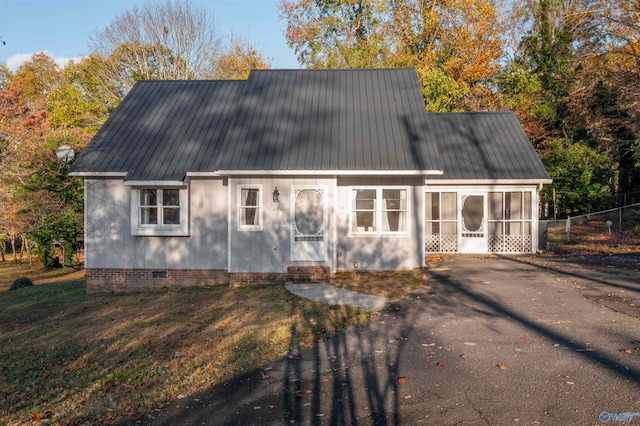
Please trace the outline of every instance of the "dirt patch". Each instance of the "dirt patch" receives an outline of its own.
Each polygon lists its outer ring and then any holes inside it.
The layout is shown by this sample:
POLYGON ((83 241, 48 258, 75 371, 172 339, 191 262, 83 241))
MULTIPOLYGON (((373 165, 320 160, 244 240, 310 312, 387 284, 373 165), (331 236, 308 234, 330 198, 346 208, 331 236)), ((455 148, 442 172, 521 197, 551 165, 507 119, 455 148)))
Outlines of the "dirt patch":
POLYGON ((359 271, 339 272, 331 276, 329 283, 334 286, 341 288, 366 294, 386 297, 393 300, 398 300, 416 290, 420 288, 428 288, 429 275, 427 269, 420 268, 410 271, 359 271))
POLYGON ((640 239, 634 236, 632 228, 620 231, 613 229, 609 232, 605 222, 591 221, 578 224, 571 224, 571 242, 566 242, 566 229, 563 227, 553 228, 549 228, 548 235, 548 249, 550 255, 558 254, 563 255, 609 254, 622 253, 632 253, 640 251, 640 239))

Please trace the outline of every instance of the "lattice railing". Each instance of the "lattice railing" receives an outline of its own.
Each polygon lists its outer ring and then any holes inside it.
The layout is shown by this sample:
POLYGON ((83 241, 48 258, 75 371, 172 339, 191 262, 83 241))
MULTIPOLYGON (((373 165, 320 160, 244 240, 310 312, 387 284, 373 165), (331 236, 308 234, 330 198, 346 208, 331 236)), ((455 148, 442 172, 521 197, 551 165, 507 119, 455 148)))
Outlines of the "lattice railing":
POLYGON ((433 253, 453 253, 457 252, 457 235, 447 235, 433 234, 431 235, 427 235, 425 239, 425 248, 426 252, 433 253))
POLYGON ((532 237, 528 235, 523 236, 521 235, 490 235, 488 241, 488 251, 496 253, 514 253, 531 252, 532 244, 532 237))

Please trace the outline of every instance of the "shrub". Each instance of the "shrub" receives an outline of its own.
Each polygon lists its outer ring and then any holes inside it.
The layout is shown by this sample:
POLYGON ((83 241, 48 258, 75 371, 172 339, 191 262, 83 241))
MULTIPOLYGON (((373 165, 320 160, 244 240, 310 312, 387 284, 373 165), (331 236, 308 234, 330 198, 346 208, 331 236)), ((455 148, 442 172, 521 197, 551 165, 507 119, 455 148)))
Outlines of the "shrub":
POLYGON ((21 277, 21 278, 16 279, 12 284, 9 290, 9 291, 13 291, 22 288, 31 286, 35 285, 33 283, 30 279, 25 277, 21 277))

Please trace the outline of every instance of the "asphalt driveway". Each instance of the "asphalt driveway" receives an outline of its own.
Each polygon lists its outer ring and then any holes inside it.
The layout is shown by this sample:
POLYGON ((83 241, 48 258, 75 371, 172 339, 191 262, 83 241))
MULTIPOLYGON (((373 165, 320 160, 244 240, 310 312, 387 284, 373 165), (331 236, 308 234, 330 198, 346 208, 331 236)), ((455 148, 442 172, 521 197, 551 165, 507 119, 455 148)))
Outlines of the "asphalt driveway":
POLYGON ((161 425, 366 424, 479 424, 625 424, 622 419, 640 425, 640 260, 636 252, 619 263, 575 258, 515 257, 456 257, 431 267, 432 279, 428 287, 387 308, 369 323, 348 329, 331 339, 238 376, 222 384, 174 402, 140 422, 161 425))

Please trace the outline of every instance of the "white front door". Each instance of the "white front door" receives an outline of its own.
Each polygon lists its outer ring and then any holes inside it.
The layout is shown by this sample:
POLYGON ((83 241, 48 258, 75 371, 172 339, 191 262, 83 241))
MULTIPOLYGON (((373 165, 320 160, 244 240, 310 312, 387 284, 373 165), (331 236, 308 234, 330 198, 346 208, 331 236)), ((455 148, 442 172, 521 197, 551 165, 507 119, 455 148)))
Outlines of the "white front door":
POLYGON ((326 204, 327 188, 322 186, 294 186, 292 189, 292 230, 291 261, 325 261, 327 254, 326 234, 327 222, 326 204))
POLYGON ((459 193, 459 219, 458 252, 463 253, 486 253, 486 233, 485 194, 471 193, 459 193))

